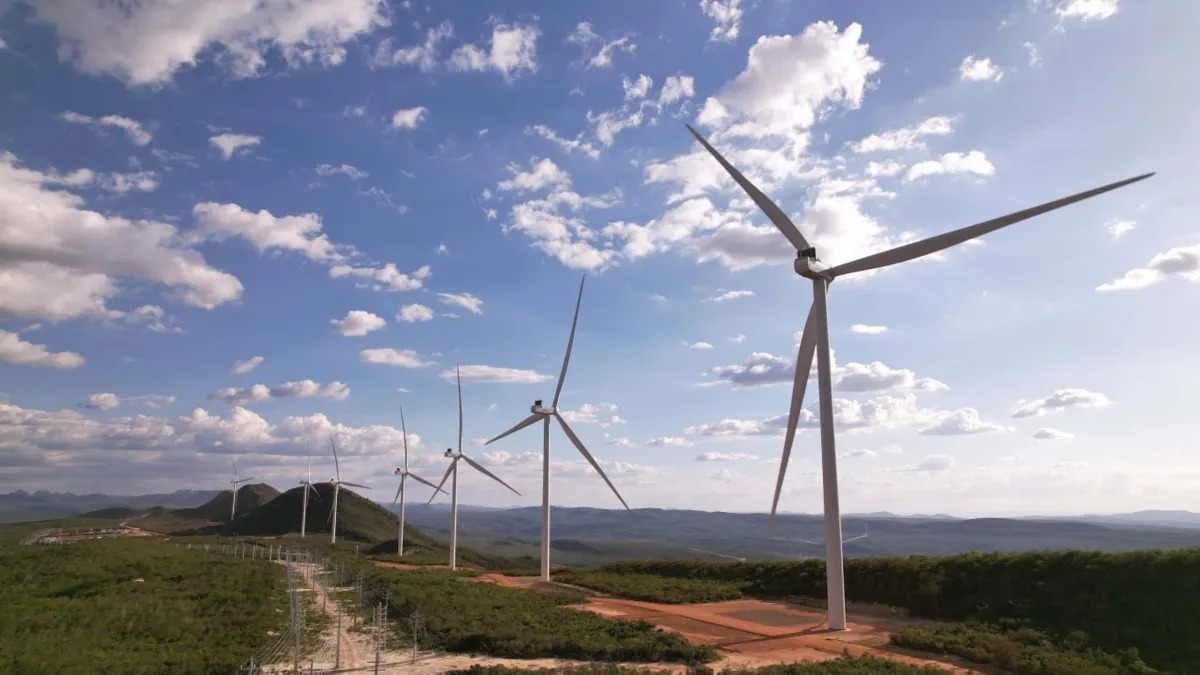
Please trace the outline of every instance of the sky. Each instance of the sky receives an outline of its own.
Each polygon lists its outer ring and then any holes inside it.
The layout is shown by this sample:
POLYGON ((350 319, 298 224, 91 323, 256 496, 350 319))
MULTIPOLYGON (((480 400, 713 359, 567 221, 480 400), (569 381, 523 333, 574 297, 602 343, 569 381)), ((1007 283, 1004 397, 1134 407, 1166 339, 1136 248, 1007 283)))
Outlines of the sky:
MULTIPOLYGON (((461 368, 465 421, 463 451, 514 486, 520 497, 463 466, 459 494, 465 504, 526 507, 540 503, 541 437, 536 426, 483 446, 553 394, 581 277, 587 276, 573 355, 559 408, 632 507, 767 511, 780 456, 798 335, 811 302, 811 286, 790 268, 796 251, 686 131, 690 122, 779 204, 833 264, 1148 171, 1156 177, 917 261, 839 281, 828 295, 842 511, 975 515, 1097 513, 1156 508, 1200 509, 1193 401, 1198 359, 1200 252, 1194 188, 1200 138, 1200 90, 1189 83, 1200 4, 1119 0, 1008 0, 928 4, 699 0, 485 3, 378 0, 142 2, 124 7, 99 0, 0 0, 0 488, 126 494, 228 487, 235 456, 243 476, 287 489, 304 477, 310 452, 314 481, 333 476, 330 437, 338 444, 343 479, 371 486, 370 497, 390 501, 403 460, 402 407, 413 471, 437 481, 457 440, 454 368, 461 368)), ((552 430, 552 503, 617 508, 620 504, 559 429, 552 430)), ((813 386, 779 508, 812 514, 822 507, 813 386)))

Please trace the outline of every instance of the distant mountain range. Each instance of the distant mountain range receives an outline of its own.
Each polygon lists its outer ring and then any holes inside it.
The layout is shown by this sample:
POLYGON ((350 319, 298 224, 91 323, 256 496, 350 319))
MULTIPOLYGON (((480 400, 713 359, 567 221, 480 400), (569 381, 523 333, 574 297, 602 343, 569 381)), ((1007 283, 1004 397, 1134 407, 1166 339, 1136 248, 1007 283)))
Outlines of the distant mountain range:
POLYGON ((187 508, 200 506, 213 499, 220 491, 212 490, 179 490, 169 493, 137 495, 121 495, 56 493, 45 491, 28 492, 19 490, 8 494, 0 494, 0 522, 14 522, 54 518, 114 507, 144 507, 161 506, 171 508, 187 508))

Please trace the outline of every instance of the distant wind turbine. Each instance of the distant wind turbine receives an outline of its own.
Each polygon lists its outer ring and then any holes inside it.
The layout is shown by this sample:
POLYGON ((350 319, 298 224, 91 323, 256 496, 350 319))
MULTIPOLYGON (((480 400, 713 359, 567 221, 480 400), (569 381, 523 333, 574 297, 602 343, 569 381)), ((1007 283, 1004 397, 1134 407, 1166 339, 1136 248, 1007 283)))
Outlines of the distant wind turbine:
POLYGON ((407 435, 403 412, 401 407, 400 414, 402 425, 402 431, 404 454, 404 468, 396 468, 394 474, 400 477, 400 483, 391 507, 395 508, 398 501, 400 507, 398 533, 398 556, 402 557, 404 553, 405 503, 405 480, 410 477, 419 482, 435 489, 434 495, 438 492, 445 492, 440 487, 417 475, 409 470, 407 435))
POLYGON ((560 374, 551 406, 544 406, 542 400, 536 400, 531 408, 531 415, 501 434, 489 440, 485 445, 501 439, 539 421, 543 421, 543 471, 541 525, 541 580, 550 581, 550 441, 551 417, 557 421, 570 441, 605 481, 624 507, 629 510, 628 505, 594 458, 558 411, 557 407, 561 396, 573 346, 586 275, 581 282, 568 342, 560 374))
POLYGON ((252 476, 249 478, 239 479, 236 458, 232 458, 234 478, 230 481, 232 485, 231 511, 230 522, 234 521, 236 513, 236 502, 240 484, 253 480, 252 476))
POLYGON ((429 501, 431 503, 443 486, 448 478, 451 480, 451 536, 449 560, 449 566, 451 570, 456 570, 457 530, 457 512, 458 508, 457 491, 457 467, 460 459, 476 470, 507 488, 519 496, 519 492, 462 452, 463 426, 463 408, 462 403, 461 380, 458 367, 456 365, 456 378, 458 393, 458 452, 451 449, 445 450, 445 456, 451 460, 450 465, 429 501))
POLYGON ((330 515, 331 523, 331 544, 336 543, 337 527, 337 518, 338 500, 340 489, 342 485, 364 489, 371 489, 367 486, 346 482, 340 481, 340 466, 338 460, 335 444, 332 433, 330 436, 330 442, 335 462, 335 477, 329 481, 334 490, 332 507, 330 515))
POLYGON ((306 476, 300 483, 303 487, 303 496, 302 513, 300 529, 300 534, 301 538, 306 538, 306 521, 309 493, 311 491, 314 497, 319 500, 319 495, 311 480, 311 447, 307 449, 308 461, 306 476))
POLYGON ((828 331, 827 288, 837 277, 887 267, 932 254, 1019 222, 1148 178, 1154 174, 1148 173, 1049 202, 1004 216, 900 246, 832 267, 820 262, 816 250, 783 211, 734 167, 689 124, 688 129, 797 250, 794 269, 797 274, 811 280, 814 298, 799 345, 790 410, 771 513, 772 525, 778 503, 802 407, 804 394, 815 353, 818 367, 819 419, 823 475, 825 549, 828 601, 828 627, 833 630, 845 630, 846 622, 843 557, 836 459, 832 389, 832 364, 828 331))

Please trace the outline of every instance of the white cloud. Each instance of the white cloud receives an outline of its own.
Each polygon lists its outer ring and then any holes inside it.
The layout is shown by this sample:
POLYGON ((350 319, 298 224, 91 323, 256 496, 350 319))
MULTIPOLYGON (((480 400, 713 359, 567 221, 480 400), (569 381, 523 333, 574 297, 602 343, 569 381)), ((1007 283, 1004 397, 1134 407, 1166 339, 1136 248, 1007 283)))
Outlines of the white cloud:
POLYGON ((637 45, 628 37, 621 37, 606 43, 588 60, 586 68, 611 68, 613 61, 613 56, 614 52, 621 51, 631 54, 636 53, 637 45))
POLYGON ((600 155, 600 151, 591 143, 582 140, 582 134, 572 139, 563 138, 552 129, 545 125, 534 125, 525 129, 526 133, 537 135, 556 144, 567 153, 578 152, 596 160, 600 155))
POLYGON ((223 133, 209 138, 209 142, 220 151, 224 159, 228 160, 240 151, 261 145, 262 139, 260 136, 234 133, 223 133))
POLYGON ((448 247, 445 243, 440 243, 435 251, 435 255, 449 255, 450 251, 448 247))
POLYGON ((658 103, 659 109, 669 104, 693 97, 695 94, 694 83, 694 77, 685 75, 673 75, 666 78, 659 94, 658 103))
POLYGON ((953 466, 955 460, 951 457, 946 455, 930 455, 919 463, 905 468, 904 471, 919 472, 939 472, 947 470, 953 466))
POLYGON ((1091 408, 1108 406, 1111 402, 1109 398, 1103 394, 1080 388, 1059 389, 1047 397, 1030 401, 1019 401, 1011 415, 1014 418, 1039 417, 1057 412, 1070 407, 1078 407, 1091 408))
POLYGON ((460 307, 474 314, 483 314, 483 301, 479 298, 470 293, 437 293, 438 296, 444 304, 460 307))
POLYGON ((757 456, 752 454, 739 452, 728 453, 716 452, 705 452, 697 457, 695 461, 708 462, 742 461, 749 460, 758 460, 757 456))
POLYGON ((84 365, 85 359, 79 354, 72 352, 52 352, 44 345, 26 342, 16 333, 0 329, 0 362, 14 365, 60 369, 73 369, 84 365))
POLYGON ((694 445, 691 441, 681 437, 658 437, 647 440, 646 445, 654 447, 690 447, 694 445))
POLYGON ((1023 45, 1027 51, 1028 57, 1028 62, 1031 67, 1036 67, 1040 65, 1042 61, 1040 51, 1036 44, 1032 42, 1026 41, 1023 45))
MULTIPOLYGON (((903 391, 910 392, 935 392, 947 389, 946 384, 931 378, 918 378, 912 370, 893 368, 877 361, 866 364, 852 362, 842 365, 835 362, 831 376, 835 390, 850 392, 903 391)), ((710 372, 720 380, 728 382, 736 387, 750 387, 793 382, 795 375, 795 360, 776 356, 765 352, 753 352, 740 364, 715 367, 710 372)), ((815 358, 814 365, 810 371, 810 377, 816 377, 815 358)))
POLYGON ((98 174, 96 185, 102 189, 112 192, 121 193, 132 191, 150 192, 158 187, 158 175, 150 170, 129 173, 116 173, 98 174))
POLYGON ((910 167, 905 177, 905 181, 913 181, 927 176, 945 174, 968 173, 983 176, 990 176, 994 174, 995 168, 981 151, 973 150, 967 153, 952 152, 943 154, 938 160, 928 160, 917 163, 910 167))
POLYGON ((582 52, 582 57, 586 61, 585 68, 608 68, 612 66, 614 52, 621 51, 632 54, 636 52, 636 44, 627 36, 622 37, 606 42, 595 32, 590 22, 581 22, 565 40, 566 43, 580 45, 582 52), (599 48, 593 48, 599 43, 599 48))
POLYGON ((631 80, 627 77, 622 77, 622 84, 625 100, 640 99, 646 97, 653 83, 652 79, 649 75, 641 74, 635 80, 631 80))
MULTIPOLYGON (((548 381, 551 377, 532 370, 518 369, 480 365, 463 365, 458 368, 463 381, 506 383, 538 383, 548 381)), ((440 374, 441 378, 449 382, 455 382, 456 369, 447 369, 440 374)))
POLYGON ((1118 0, 1062 0, 1054 11, 1061 18, 1074 18, 1086 22, 1094 20, 1103 20, 1111 17, 1119 11, 1118 0))
POLYGON ((1107 224, 1107 229, 1114 240, 1119 238, 1123 235, 1133 230, 1136 225, 1136 221, 1114 219, 1107 224))
POLYGON ((414 129, 427 119, 428 115, 428 109, 422 105, 417 107, 406 109, 399 109, 394 112, 391 119, 391 126, 395 129, 414 129))
POLYGON ((348 312, 344 318, 331 320, 330 324, 343 336, 352 337, 365 336, 370 332, 386 327, 386 320, 372 313, 361 310, 353 310, 348 312))
POLYGON ((862 457, 869 458, 873 458, 877 456, 877 452, 870 449, 855 449, 841 453, 841 457, 854 458, 858 458, 862 457))
POLYGON ((266 359, 262 356, 255 356, 243 361, 235 361, 230 371, 231 374, 246 374, 251 372, 258 368, 266 359))
POLYGON ((299 3, 288 0, 266 0, 251 3, 237 2, 176 3, 157 0, 133 3, 85 2, 54 0, 32 4, 35 20, 53 25, 59 38, 59 58, 70 61, 83 72, 112 75, 131 85, 165 85, 184 67, 195 67, 203 54, 237 78, 256 76, 265 66, 267 53, 275 49, 291 67, 315 64, 327 67, 340 65, 346 57, 346 44, 388 22, 382 0, 329 0, 319 3, 299 3))
POLYGON ((865 169, 865 174, 869 177, 875 178, 886 177, 893 177, 903 172, 906 167, 902 164, 893 160, 886 160, 882 162, 869 161, 865 169))
POLYGON ((225 388, 208 395, 209 400, 221 401, 230 405, 243 406, 248 404, 288 398, 307 398, 318 397, 341 401, 346 399, 352 391, 347 385, 336 381, 324 385, 308 379, 299 381, 287 382, 274 387, 258 384, 243 388, 225 388))
MULTIPOLYGON (((934 135, 947 135, 952 133, 954 120, 946 116, 935 116, 926 119, 914 126, 892 129, 870 135, 857 142, 851 144, 852 150, 858 153, 885 152, 891 151, 920 149, 925 147, 924 137, 934 135)), ((877 175, 893 175, 899 171, 891 161, 876 165, 877 175)), ((868 165, 868 175, 872 174, 868 165)))
POLYGON ((360 351, 360 358, 365 363, 394 366, 408 368, 419 368, 433 363, 423 361, 416 351, 409 349, 398 350, 393 348, 375 348, 360 351))
POLYGON ((460 71, 496 70, 510 83, 524 72, 536 72, 538 68, 537 55, 537 39, 540 33, 534 25, 511 25, 496 21, 493 25, 490 48, 486 49, 475 45, 468 44, 456 48, 450 57, 450 68, 460 71))
POLYGON ((366 106, 361 105, 357 106, 353 106, 347 105, 343 110, 343 116, 350 117, 360 118, 365 116, 366 112, 366 106))
POLYGON ((721 292, 717 295, 709 298, 705 301, 710 302, 724 302, 741 298, 754 296, 755 292, 748 290, 729 290, 727 291, 721 292))
POLYGON ((1135 290, 1151 286, 1169 278, 1176 277, 1191 281, 1200 281, 1200 244, 1189 247, 1180 247, 1171 249, 1164 253, 1156 254, 1146 267, 1132 269, 1120 278, 1097 287, 1096 291, 1135 290))
POLYGON ((1040 440, 1068 440, 1074 438, 1074 434, 1050 428, 1038 428, 1033 434, 1033 438, 1040 440))
POLYGON ((988 58, 978 58, 973 55, 967 55, 960 65, 960 78, 965 81, 999 81, 1003 76, 1003 72, 988 58))
MULTIPOLYGON (((916 396, 910 393, 900 397, 881 396, 863 401, 835 398, 833 404, 835 424, 839 430, 902 428, 923 422, 938 414, 917 408, 916 396)), ((684 430, 686 434, 706 436, 721 439, 731 439, 764 436, 782 436, 787 426, 787 415, 781 415, 759 420, 728 418, 716 422, 690 426, 684 430)), ((807 429, 819 429, 818 404, 814 403, 800 413, 798 428, 807 429)))
POLYGON ((398 292, 422 289, 425 280, 432 274, 429 266, 422 266, 410 274, 401 273, 393 262, 380 267, 356 267, 348 265, 335 265, 329 269, 330 277, 339 278, 347 276, 362 280, 357 285, 379 291, 398 292))
POLYGON ((855 324, 851 326, 851 331, 856 334, 873 335, 877 335, 885 333, 889 330, 887 326, 879 325, 855 324))
POLYGON ((126 397, 121 397, 111 392, 90 394, 81 406, 88 409, 104 410, 105 411, 114 409, 123 403, 136 404, 141 404, 154 409, 160 409, 176 402, 176 397, 152 394, 126 397))
POLYGON ((945 412, 937 415, 929 426, 921 429, 918 433, 922 435, 959 435, 1014 431, 1011 427, 985 422, 980 419, 978 411, 972 408, 964 408, 953 411, 945 412))
POLYGON ((391 38, 386 39, 378 46, 373 62, 377 65, 405 65, 416 66, 423 72, 431 72, 436 69, 438 48, 442 42, 453 36, 453 25, 448 21, 444 21, 439 24, 426 30, 426 38, 422 44, 391 50, 391 38))
POLYGON ((710 343, 702 341, 691 343, 685 341, 684 344, 687 347, 694 350, 710 350, 715 347, 710 343))
POLYGON ((168 286, 176 300, 209 309, 240 298, 243 288, 238 278, 209 266, 200 253, 185 246, 175 227, 168 223, 108 216, 84 208, 84 200, 76 195, 57 188, 65 179, 54 171, 43 172, 21 167, 13 154, 0 152, 0 224, 0 250, 6 251, 0 260, 0 316, 21 317, 58 321, 85 316, 116 318, 126 314, 109 308, 105 302, 119 292, 115 277, 139 279, 168 286))
POLYGON ((325 164, 318 164, 315 169, 316 173, 323 176, 329 176, 339 174, 343 175, 353 180, 360 180, 369 176, 366 172, 352 165, 344 164, 337 165, 325 164))
POLYGON ((717 23, 710 34, 710 41, 733 41, 738 37, 743 13, 741 6, 741 0, 700 0, 700 8, 704 14, 717 23))
POLYGON ((83 407, 91 409, 103 410, 107 411, 118 407, 121 401, 119 397, 113 393, 95 393, 89 395, 83 407))
POLYGON ((530 170, 523 170, 517 163, 510 163, 507 168, 513 177, 501 181, 497 184, 497 188, 502 191, 539 191, 552 186, 564 186, 570 184, 570 176, 551 160, 546 158, 531 157, 530 162, 530 170))
POLYGON ((403 305, 396 316, 397 321, 409 323, 423 322, 432 320, 434 314, 431 308, 421 304, 414 304, 403 305))
POLYGON ((561 415, 570 423, 597 423, 604 428, 608 428, 620 424, 625 424, 627 420, 614 414, 618 408, 615 404, 603 402, 597 404, 585 403, 573 410, 560 410, 561 415))
POLYGON ((742 344, 746 339, 746 335, 740 334, 735 336, 728 338, 729 341, 736 344, 742 344))
POLYGON ((86 125, 98 128, 107 127, 114 127, 123 131, 130 141, 139 146, 143 146, 151 143, 152 135, 137 121, 126 117, 115 115, 108 115, 100 117, 95 117, 67 111, 60 114, 60 119, 71 123, 86 125))
POLYGON ((293 216, 276 216, 264 209, 255 213, 247 210, 236 204, 219 204, 211 202, 195 204, 193 211, 199 226, 191 235, 193 240, 207 239, 221 241, 234 237, 241 237, 257 249, 260 253, 277 250, 298 252, 311 260, 319 262, 340 261, 344 256, 322 231, 321 217, 314 213, 307 213, 293 216))

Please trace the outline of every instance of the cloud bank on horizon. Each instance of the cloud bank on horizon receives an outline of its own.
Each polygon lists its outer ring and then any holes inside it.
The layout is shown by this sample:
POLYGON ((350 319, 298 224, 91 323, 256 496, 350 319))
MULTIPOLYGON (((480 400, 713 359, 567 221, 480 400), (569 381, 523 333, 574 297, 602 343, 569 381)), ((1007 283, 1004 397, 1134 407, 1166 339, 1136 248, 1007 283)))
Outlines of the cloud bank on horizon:
MULTIPOLYGON (((1200 316, 1184 310, 1200 288, 1200 232, 1183 178, 1196 172, 1195 92, 1177 87, 1171 65, 1194 61, 1200 50, 1182 28, 1200 19, 1200 7, 1098 0, 1031 0, 956 7, 919 25, 892 20, 896 7, 805 8, 713 0, 679 3, 652 17, 617 6, 562 5, 544 13, 380 0, 214 3, 203 11, 161 0, 123 7, 100 1, 0 1, 0 75, 7 85, 0 128, 0 488, 140 493, 224 484, 228 454, 258 477, 286 487, 336 435, 348 481, 386 484, 400 455, 399 409, 404 405, 415 466, 435 466, 456 437, 455 367, 463 380, 468 438, 493 437, 535 399, 551 399, 580 274, 589 280, 562 410, 632 505, 765 511, 778 460, 806 292, 789 268, 795 250, 682 126, 696 127, 809 234, 826 262, 837 263, 1149 170, 1158 177, 922 260, 836 284, 831 328, 843 506, 848 510, 980 514, 1196 508, 1193 486, 1200 473, 1186 420, 1200 316)), ((466 476, 473 504, 534 504, 541 459, 536 434, 510 437, 478 455, 529 500, 466 476)), ((781 507, 789 512, 820 509, 816 402, 810 396, 781 507)), ((555 452, 556 504, 616 506, 590 466, 555 452)))

